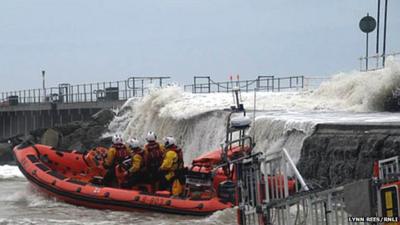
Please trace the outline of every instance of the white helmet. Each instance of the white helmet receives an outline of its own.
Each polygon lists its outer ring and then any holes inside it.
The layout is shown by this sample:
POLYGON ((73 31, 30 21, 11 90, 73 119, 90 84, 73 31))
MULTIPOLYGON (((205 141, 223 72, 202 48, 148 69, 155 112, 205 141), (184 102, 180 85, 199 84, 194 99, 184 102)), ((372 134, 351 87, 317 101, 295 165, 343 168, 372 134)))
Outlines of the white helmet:
POLYGON ((131 148, 134 149, 138 148, 140 145, 139 141, 135 138, 133 138, 129 140, 128 143, 131 148))
POLYGON ((123 139, 121 134, 115 134, 112 139, 112 143, 115 144, 123 144, 123 139))
POLYGON ((149 141, 155 141, 157 138, 156 134, 152 131, 150 131, 147 133, 146 140, 149 141))
POLYGON ((175 139, 173 137, 169 136, 170 137, 165 137, 164 139, 164 143, 165 147, 169 147, 170 146, 175 145, 175 139))

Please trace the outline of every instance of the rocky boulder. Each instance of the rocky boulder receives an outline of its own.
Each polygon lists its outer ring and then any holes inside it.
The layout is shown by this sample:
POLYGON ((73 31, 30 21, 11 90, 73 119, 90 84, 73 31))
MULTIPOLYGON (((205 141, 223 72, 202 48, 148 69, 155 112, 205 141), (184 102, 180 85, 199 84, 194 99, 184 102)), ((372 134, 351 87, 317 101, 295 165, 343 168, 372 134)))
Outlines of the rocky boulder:
POLYGON ((12 153, 12 145, 8 143, 0 143, 0 163, 1 165, 6 164, 14 164, 14 157, 12 153))
POLYGON ((45 131, 45 132, 42 136, 40 140, 40 143, 46 145, 52 146, 55 147, 59 147, 60 141, 61 143, 62 136, 63 135, 59 132, 51 128, 50 128, 45 131))
MULTIPOLYGON (((68 129, 68 133, 66 132, 62 133, 63 137, 61 144, 61 147, 67 149, 73 149, 81 151, 85 151, 100 145, 101 146, 109 146, 111 143, 111 141, 108 142, 107 139, 102 139, 102 134, 108 130, 108 124, 111 122, 115 115, 112 110, 101 110, 92 116, 90 120, 85 122, 80 122, 79 126, 75 125, 66 125, 72 127, 76 127, 76 129, 71 132, 69 131, 73 129, 68 129)), ((61 132, 67 130, 60 127, 56 129, 61 132)))
POLYGON ((95 114, 87 121, 76 121, 66 124, 60 125, 50 128, 42 128, 31 131, 29 137, 23 137, 23 135, 19 135, 6 140, 0 140, 0 164, 9 164, 13 162, 12 146, 14 146, 22 142, 23 140, 28 138, 33 143, 38 143, 48 145, 62 149, 74 149, 82 152, 97 146, 101 146, 108 147, 111 143, 111 138, 103 138, 102 136, 108 129, 108 125, 113 119, 115 115, 113 111, 109 109, 103 109, 95 114), (11 143, 8 143, 9 139, 11 143))
POLYGON ((108 125, 113 119, 115 115, 115 114, 112 110, 108 109, 103 109, 93 115, 92 114, 91 121, 97 124, 98 125, 108 125))

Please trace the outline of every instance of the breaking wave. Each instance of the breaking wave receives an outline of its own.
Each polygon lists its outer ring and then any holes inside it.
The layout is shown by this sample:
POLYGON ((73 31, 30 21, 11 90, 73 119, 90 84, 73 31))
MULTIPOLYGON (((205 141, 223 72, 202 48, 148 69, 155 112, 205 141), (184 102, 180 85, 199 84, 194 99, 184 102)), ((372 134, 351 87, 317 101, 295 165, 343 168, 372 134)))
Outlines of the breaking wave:
POLYGON ((23 178, 24 177, 17 166, 5 165, 1 165, 0 168, 0 180, 9 179, 23 178))
MULTIPOLYGON (((312 117, 312 114, 318 112, 318 114, 334 112, 361 113, 378 112, 384 110, 383 100, 391 95, 393 91, 400 86, 400 62, 389 61, 386 68, 378 71, 341 73, 333 76, 330 80, 323 83, 317 90, 311 91, 271 93, 267 92, 247 93, 242 93, 241 98, 246 108, 252 108, 256 100, 256 122, 252 131, 258 143, 256 147, 257 151, 273 151, 282 147, 287 147, 293 158, 298 159, 304 138, 311 134, 316 123, 321 122, 312 117), (292 113, 311 114, 308 118, 297 119, 292 113)), ((228 108, 232 105, 233 99, 231 93, 194 94, 185 92, 179 87, 174 86, 165 88, 152 90, 149 95, 141 99, 132 99, 125 103, 116 117, 109 127, 110 133, 121 132, 125 138, 137 137, 144 143, 144 135, 150 130, 154 131, 161 137, 170 135, 175 136, 179 144, 184 150, 185 162, 189 162, 202 153, 219 147, 225 138, 226 118, 227 113, 223 109, 228 108)))

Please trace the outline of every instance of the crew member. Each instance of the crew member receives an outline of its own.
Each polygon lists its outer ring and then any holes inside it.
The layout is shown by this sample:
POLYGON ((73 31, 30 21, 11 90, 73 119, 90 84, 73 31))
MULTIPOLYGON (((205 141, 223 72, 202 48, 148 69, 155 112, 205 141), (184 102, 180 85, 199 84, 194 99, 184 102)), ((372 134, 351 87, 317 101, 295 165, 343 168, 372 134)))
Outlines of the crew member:
POLYGON ((113 182, 116 180, 115 169, 116 166, 122 164, 123 161, 130 157, 130 153, 126 146, 124 145, 122 136, 119 134, 115 134, 112 139, 112 145, 108 151, 107 156, 104 161, 104 168, 107 169, 106 175, 104 176, 103 181, 104 185, 108 186, 112 186, 113 182))
POLYGON ((147 143, 144 147, 145 155, 145 163, 149 177, 149 180, 152 185, 153 191, 156 191, 158 188, 160 176, 159 171, 159 169, 163 159, 163 146, 156 141, 157 138, 155 133, 151 131, 147 133, 146 139, 147 143))
POLYGON ((160 167, 163 175, 161 178, 161 187, 171 191, 173 195, 177 195, 181 194, 182 190, 182 183, 183 183, 181 178, 184 167, 183 157, 182 150, 176 146, 174 137, 167 137, 164 139, 165 153, 162 164, 160 167))
POLYGON ((134 185, 139 183, 140 182, 144 181, 145 174, 146 170, 145 165, 145 154, 144 149, 140 148, 139 141, 134 138, 128 141, 128 145, 132 153, 132 156, 129 163, 130 167, 128 168, 127 175, 127 181, 121 185, 124 188, 130 188, 134 185))

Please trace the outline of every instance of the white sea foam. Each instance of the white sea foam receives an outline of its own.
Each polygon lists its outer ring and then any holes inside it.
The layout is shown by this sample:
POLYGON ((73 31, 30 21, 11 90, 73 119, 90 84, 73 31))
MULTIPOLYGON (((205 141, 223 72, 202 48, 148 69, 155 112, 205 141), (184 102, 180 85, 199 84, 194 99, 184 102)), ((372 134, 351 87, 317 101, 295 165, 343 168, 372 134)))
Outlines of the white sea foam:
POLYGON ((0 179, 20 178, 24 177, 17 166, 5 165, 1 165, 0 168, 0 179))
MULTIPOLYGON (((380 113, 370 113, 383 111, 383 103, 385 98, 390 95, 395 88, 400 86, 400 62, 389 61, 386 68, 378 71, 341 73, 333 76, 331 80, 324 82, 318 90, 310 91, 273 93, 269 92, 257 92, 254 99, 254 93, 242 93, 241 97, 246 108, 252 108, 255 98, 258 112, 254 131, 257 143, 256 151, 272 151, 286 146, 294 159, 298 159, 304 138, 312 132, 316 123, 334 122, 399 121, 399 114, 388 114, 384 116, 380 113)), ((156 131, 159 137, 170 135, 175 136, 179 144, 185 151, 184 157, 187 163, 195 157, 206 151, 219 147, 225 136, 226 114, 222 109, 231 107, 233 102, 232 93, 195 94, 184 92, 180 87, 173 86, 161 89, 155 89, 142 99, 132 99, 126 103, 109 127, 111 132, 107 135, 117 132, 123 133, 125 138, 137 137, 143 141, 144 134, 151 130, 156 131)))

